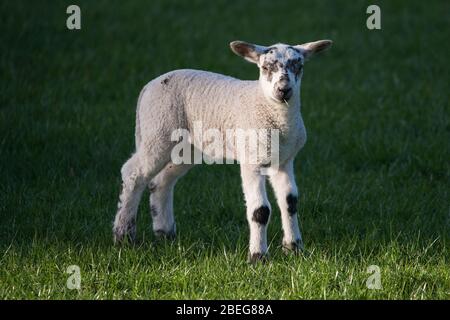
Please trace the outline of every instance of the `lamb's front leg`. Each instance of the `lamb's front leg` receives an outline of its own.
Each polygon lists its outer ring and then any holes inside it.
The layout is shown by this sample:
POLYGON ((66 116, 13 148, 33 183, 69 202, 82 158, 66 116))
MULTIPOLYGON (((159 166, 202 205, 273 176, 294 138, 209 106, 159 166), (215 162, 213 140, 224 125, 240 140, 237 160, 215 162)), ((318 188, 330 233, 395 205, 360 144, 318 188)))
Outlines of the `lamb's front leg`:
POLYGON ((249 257, 249 262, 253 263, 259 260, 265 259, 267 254, 267 227, 270 217, 271 210, 269 201, 268 201, 265 187, 266 177, 260 173, 259 169, 255 166, 241 165, 241 174, 245 199, 246 202, 247 218, 249 224, 250 234, 249 257))
POLYGON ((298 251, 303 249, 302 239, 298 224, 297 211, 298 192, 295 180, 293 165, 293 160, 289 160, 286 164, 270 174, 270 180, 274 190, 281 213, 282 226, 284 235, 282 244, 284 251, 298 251))

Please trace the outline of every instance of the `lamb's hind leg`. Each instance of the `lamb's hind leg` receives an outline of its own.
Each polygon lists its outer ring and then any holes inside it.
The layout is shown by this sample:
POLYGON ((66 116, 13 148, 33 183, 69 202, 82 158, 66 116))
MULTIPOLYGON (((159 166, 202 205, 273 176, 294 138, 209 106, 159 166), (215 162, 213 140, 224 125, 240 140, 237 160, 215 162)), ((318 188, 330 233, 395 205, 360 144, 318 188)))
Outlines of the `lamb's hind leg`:
POLYGON ((115 218, 113 230, 115 243, 123 242, 127 236, 129 240, 134 241, 136 230, 135 221, 136 223, 136 215, 141 195, 145 187, 145 178, 139 158, 138 154, 134 154, 121 168, 122 182, 122 188, 118 204, 118 210, 115 218))
POLYGON ((173 211, 173 200, 174 188, 177 180, 189 171, 194 166, 191 164, 186 164, 176 165, 170 162, 164 168, 149 184, 150 193, 150 207, 153 223, 153 230, 157 238, 167 238, 171 239, 175 237, 176 228, 173 211))
POLYGON ((151 178, 167 163, 167 154, 164 152, 159 153, 155 156, 150 158, 138 152, 137 152, 124 164, 121 170, 122 178, 122 190, 119 198, 118 209, 115 219, 113 230, 115 243, 123 242, 127 238, 132 241, 135 240, 136 228, 136 217, 139 204, 142 194, 151 178))

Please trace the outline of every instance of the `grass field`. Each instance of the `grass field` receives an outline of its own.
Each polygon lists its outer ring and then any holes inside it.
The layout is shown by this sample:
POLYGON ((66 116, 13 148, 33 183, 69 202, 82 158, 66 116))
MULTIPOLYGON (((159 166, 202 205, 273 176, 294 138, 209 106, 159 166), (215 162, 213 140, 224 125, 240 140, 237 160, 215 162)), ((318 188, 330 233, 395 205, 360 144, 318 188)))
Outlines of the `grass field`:
POLYGON ((104 299, 108 298, 165 299, 189 298, 262 299, 450 299, 450 176, 449 39, 450 3, 446 1, 376 1, 382 9, 382 31, 369 31, 366 27, 368 1, 238 1, 105 1, 75 1, 82 9, 82 30, 66 30, 66 7, 74 1, 1 1, 0 6, 0 174, 0 299, 104 299), (186 67, 214 71, 246 79, 256 79, 258 70, 229 51, 228 42, 239 39, 262 44, 281 42, 294 44, 326 38, 334 40, 334 48, 306 65, 302 88, 303 113, 309 140, 295 162, 301 198, 298 206, 306 249, 304 256, 286 256, 280 251, 281 233, 279 211, 275 208, 269 230, 271 260, 268 264, 252 266, 246 263, 248 232, 238 166, 197 166, 176 186, 175 203, 178 240, 154 245, 147 193, 143 197, 138 220, 138 246, 118 248, 113 246, 111 229, 120 187, 120 167, 133 151, 135 106, 140 89, 152 78, 169 70, 186 67), (80 291, 66 288, 67 266, 79 265, 82 279, 80 291), (372 291, 366 287, 369 265, 380 266, 382 289, 372 291))

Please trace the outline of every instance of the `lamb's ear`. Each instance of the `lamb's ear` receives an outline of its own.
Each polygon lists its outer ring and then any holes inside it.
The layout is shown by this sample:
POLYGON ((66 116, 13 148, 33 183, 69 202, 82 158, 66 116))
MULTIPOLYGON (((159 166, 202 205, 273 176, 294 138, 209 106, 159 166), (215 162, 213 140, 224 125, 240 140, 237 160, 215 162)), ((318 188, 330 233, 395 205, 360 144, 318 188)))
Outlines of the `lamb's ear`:
POLYGON ((231 50, 236 54, 245 58, 247 61, 258 64, 260 55, 266 52, 267 48, 266 47, 253 44, 241 41, 234 41, 230 43, 231 50))
POLYGON ((333 42, 330 40, 318 40, 320 41, 311 42, 295 46, 295 48, 299 49, 303 54, 306 60, 318 53, 326 50, 330 48, 333 42))

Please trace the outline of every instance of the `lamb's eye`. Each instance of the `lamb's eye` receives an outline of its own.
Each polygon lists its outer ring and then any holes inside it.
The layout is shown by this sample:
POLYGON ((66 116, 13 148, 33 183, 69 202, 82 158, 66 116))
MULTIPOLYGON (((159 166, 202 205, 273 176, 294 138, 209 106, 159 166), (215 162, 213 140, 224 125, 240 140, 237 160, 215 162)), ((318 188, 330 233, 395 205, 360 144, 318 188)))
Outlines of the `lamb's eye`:
POLYGON ((266 66, 262 66, 262 68, 264 71, 268 71, 268 68, 266 66))

